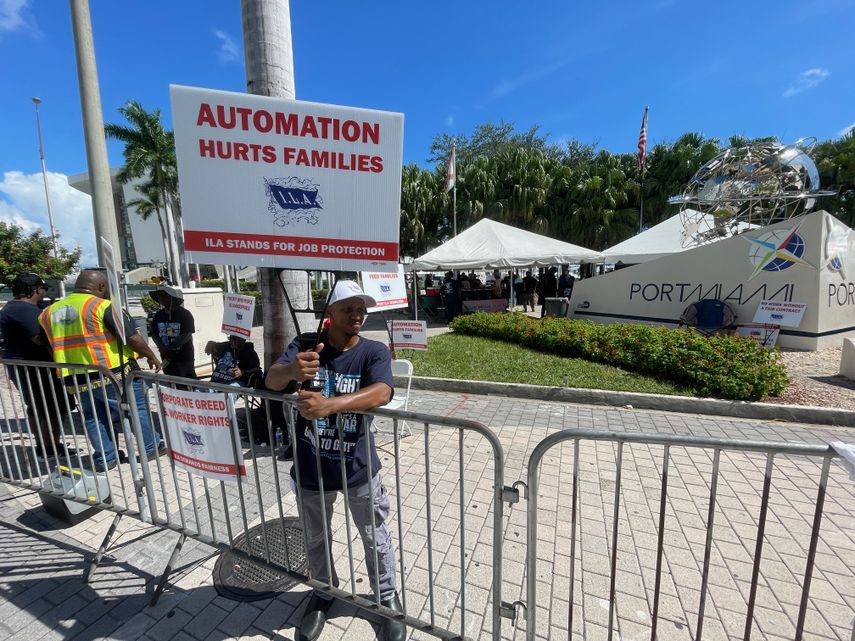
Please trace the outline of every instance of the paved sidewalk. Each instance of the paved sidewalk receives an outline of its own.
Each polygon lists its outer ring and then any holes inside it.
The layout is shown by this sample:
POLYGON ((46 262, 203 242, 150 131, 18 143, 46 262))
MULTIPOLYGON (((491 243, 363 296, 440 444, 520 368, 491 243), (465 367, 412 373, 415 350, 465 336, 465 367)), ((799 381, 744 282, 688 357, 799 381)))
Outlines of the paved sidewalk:
MULTIPOLYGON (((307 589, 298 587, 273 599, 241 604, 218 596, 212 585, 213 548, 187 540, 169 588, 155 608, 147 608, 148 595, 178 535, 123 518, 113 547, 89 586, 82 581, 84 563, 90 559, 114 516, 105 512, 74 527, 64 527, 44 513, 35 494, 0 484, 0 635, 4 639, 167 640, 294 639, 307 589)), ((472 433, 464 439, 466 524, 459 523, 458 436, 452 429, 430 434, 431 490, 425 488, 425 438, 416 425, 413 436, 401 440, 400 486, 395 483, 391 441, 382 444, 386 483, 394 500, 401 497, 409 609, 428 618, 427 551, 424 533, 428 500, 433 510, 435 598, 437 622, 460 628, 460 531, 464 531, 466 635, 473 639, 489 639, 492 548, 492 463, 486 441, 472 433)), ((534 446, 548 434, 565 428, 599 429, 818 443, 830 440, 855 440, 852 430, 523 400, 413 391, 412 410, 482 421, 498 434, 506 453, 505 484, 525 478, 525 465, 534 446)), ((817 461, 780 457, 775 464, 753 639, 792 639, 818 475, 817 461)), ((742 638, 765 457, 725 453, 722 458, 704 639, 742 638)), ((712 453, 672 448, 659 639, 695 639, 712 453)), ((624 447, 618 562, 616 639, 635 641, 649 638, 662 447, 624 447)), ((615 483, 615 447, 610 443, 580 445, 580 529, 577 533, 573 639, 605 639, 608 620, 608 575, 615 483)), ((855 486, 837 462, 832 466, 805 639, 850 641, 855 608, 855 486)), ((569 508, 573 461, 573 445, 561 445, 544 457, 538 519, 538 638, 567 639, 570 550, 569 508)), ((524 599, 525 501, 505 508, 503 599, 524 599)), ((337 604, 321 641, 377 639, 377 625, 337 604)), ((341 575, 347 574, 344 520, 338 502, 334 552, 341 575)), ((503 637, 523 639, 524 620, 517 632, 503 619, 503 637)), ((281 502, 287 514, 295 502, 289 494, 281 502)), ((357 592, 367 592, 367 582, 357 578, 357 592)), ((393 513, 393 530, 398 543, 398 524, 393 513)), ((432 638, 414 632, 412 639, 432 638)))

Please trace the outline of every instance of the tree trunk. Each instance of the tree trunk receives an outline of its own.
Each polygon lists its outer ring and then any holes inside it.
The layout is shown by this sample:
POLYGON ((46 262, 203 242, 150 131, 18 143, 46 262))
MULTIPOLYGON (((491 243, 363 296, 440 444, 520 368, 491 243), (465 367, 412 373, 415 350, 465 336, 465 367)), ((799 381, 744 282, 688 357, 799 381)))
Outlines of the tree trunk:
MULTIPOLYGON (((241 5, 244 40, 245 60, 248 93, 291 99, 295 97, 289 0, 242 0, 241 5)), ((283 353, 288 343, 299 332, 288 311, 282 285, 278 282, 280 269, 258 268, 258 283, 262 296, 262 321, 264 329, 265 370, 283 353)), ((286 272, 282 274, 282 282, 288 287, 301 280, 306 280, 305 272, 286 272)), ((298 328, 306 331, 313 329, 314 318, 311 314, 311 322, 302 322, 306 327, 298 328)))

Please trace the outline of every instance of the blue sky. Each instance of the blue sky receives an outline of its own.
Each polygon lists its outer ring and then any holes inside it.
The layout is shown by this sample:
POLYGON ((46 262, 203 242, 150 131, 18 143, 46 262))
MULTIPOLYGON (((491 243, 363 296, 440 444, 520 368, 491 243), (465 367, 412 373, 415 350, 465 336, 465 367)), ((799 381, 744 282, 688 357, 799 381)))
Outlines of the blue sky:
MULTIPOLYGON (((696 3, 661 0, 654 2, 523 2, 473 0, 465 2, 362 2, 295 0, 291 2, 297 98, 403 112, 405 116, 404 161, 424 164, 432 137, 439 132, 469 133, 475 124, 503 119, 523 128, 539 123, 554 141, 575 137, 615 152, 634 151, 644 105, 650 105, 650 143, 669 141, 690 130, 725 139, 728 135, 836 138, 855 123, 855 46, 851 45, 855 0, 696 3)), ((31 96, 40 96, 45 149, 54 207, 65 243, 89 247, 88 198, 69 191, 63 177, 87 170, 68 2, 49 0, 0 0, 0 31, 2 142, 0 155, 0 218, 31 225, 45 224, 44 202, 31 96)), ((245 86, 239 0, 114 2, 90 0, 105 122, 118 121, 117 107, 134 98, 150 109, 160 107, 169 124, 168 84, 177 83, 242 92, 245 86)), ((108 143, 111 165, 121 164, 121 147, 108 143)))

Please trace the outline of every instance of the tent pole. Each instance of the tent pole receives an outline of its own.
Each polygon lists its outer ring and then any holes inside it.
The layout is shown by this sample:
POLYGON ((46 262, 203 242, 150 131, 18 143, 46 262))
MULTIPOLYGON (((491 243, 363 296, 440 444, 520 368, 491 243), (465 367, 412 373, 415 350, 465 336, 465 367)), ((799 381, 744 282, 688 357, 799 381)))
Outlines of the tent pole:
POLYGON ((415 268, 412 269, 413 291, 413 320, 418 321, 418 312, 419 292, 417 278, 417 272, 415 268))

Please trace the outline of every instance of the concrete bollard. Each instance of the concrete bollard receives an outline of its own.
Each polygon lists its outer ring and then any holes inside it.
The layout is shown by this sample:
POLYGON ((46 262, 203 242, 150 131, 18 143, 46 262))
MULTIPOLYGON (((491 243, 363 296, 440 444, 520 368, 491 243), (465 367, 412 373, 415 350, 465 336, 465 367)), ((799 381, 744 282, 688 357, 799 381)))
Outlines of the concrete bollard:
POLYGON ((844 338, 843 345, 840 368, 840 375, 851 380, 855 380, 855 339, 851 338, 844 338))

